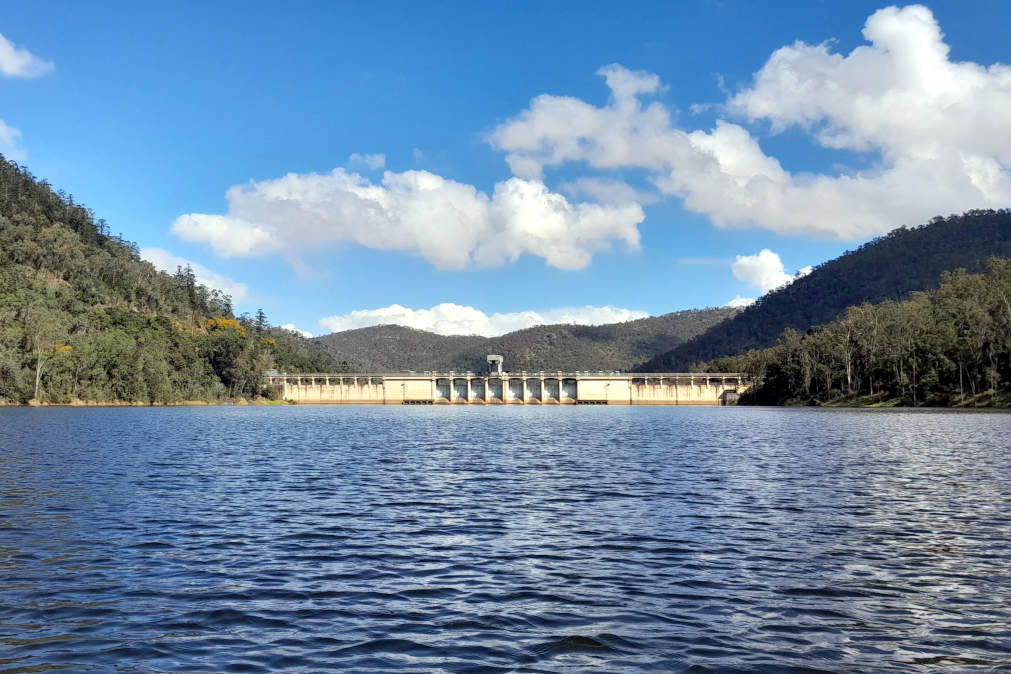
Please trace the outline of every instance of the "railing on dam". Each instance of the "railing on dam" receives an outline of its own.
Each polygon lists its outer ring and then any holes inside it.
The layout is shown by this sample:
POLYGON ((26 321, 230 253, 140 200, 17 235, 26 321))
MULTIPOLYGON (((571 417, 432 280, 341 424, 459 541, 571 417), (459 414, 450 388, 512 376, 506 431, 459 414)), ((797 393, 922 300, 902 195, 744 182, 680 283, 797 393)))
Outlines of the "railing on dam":
POLYGON ((485 379, 494 378, 578 377, 583 378, 613 377, 639 379, 673 378, 716 379, 736 379, 749 380, 748 376, 742 373, 633 373, 618 371, 528 371, 504 372, 500 375, 466 371, 462 372, 452 371, 405 371, 401 372, 366 373, 282 373, 265 375, 265 379, 270 383, 279 383, 283 380, 319 378, 341 379, 426 378, 468 377, 485 379))
POLYGON ((600 404, 713 405, 732 404, 751 383, 742 373, 630 373, 599 371, 527 371, 486 374, 450 371, 424 371, 393 373, 321 373, 271 374, 266 377, 267 384, 280 389, 280 397, 295 402, 341 404, 600 404))

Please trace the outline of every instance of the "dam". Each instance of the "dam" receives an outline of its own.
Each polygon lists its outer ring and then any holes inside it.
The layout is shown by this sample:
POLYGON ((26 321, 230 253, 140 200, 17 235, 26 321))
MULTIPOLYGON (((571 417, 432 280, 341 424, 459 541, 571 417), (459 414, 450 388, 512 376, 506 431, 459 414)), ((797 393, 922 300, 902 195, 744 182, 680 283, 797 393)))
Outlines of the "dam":
POLYGON ((337 373, 333 374, 266 374, 267 386, 275 387, 275 397, 295 403, 315 404, 476 405, 568 405, 572 404, 619 405, 725 405, 737 403, 737 397, 749 387, 750 381, 741 373, 669 373, 569 372, 503 372, 501 356, 489 356, 489 372, 480 374, 472 372, 415 372, 372 374, 337 373))

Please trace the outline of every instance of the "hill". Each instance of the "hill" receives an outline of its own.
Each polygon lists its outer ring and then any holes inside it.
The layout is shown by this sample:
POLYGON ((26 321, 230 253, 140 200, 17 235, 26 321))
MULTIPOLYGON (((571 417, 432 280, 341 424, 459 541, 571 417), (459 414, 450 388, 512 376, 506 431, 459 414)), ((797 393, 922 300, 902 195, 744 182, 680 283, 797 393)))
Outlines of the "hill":
POLYGON ((230 297, 197 283, 192 270, 182 269, 170 275, 141 260, 136 245, 110 233, 108 225, 67 194, 55 191, 24 168, 0 156, 0 403, 95 401, 112 402, 157 402, 261 395, 262 370, 275 366, 292 372, 336 368, 340 365, 310 341, 269 325, 264 315, 234 317, 230 297))
POLYGON ((921 227, 897 229, 816 268, 811 274, 767 295, 726 322, 640 365, 638 371, 683 371, 702 362, 772 346, 787 327, 803 332, 812 326, 831 322, 851 306, 907 298, 913 292, 937 288, 942 272, 959 269, 975 273, 984 271, 990 257, 1011 257, 1011 210, 974 210, 959 216, 939 217, 921 227))
POLYGON ((746 372, 760 382, 740 399, 743 404, 907 405, 1011 407, 1011 259, 992 258, 987 274, 971 274, 961 271, 943 273, 938 289, 914 293, 908 300, 850 307, 841 318, 803 333, 787 329, 775 346, 710 362, 713 370, 728 369, 746 372))
POLYGON ((457 352, 485 343, 487 338, 476 336, 447 336, 398 325, 381 325, 344 331, 312 339, 337 359, 349 362, 354 370, 360 372, 385 372, 414 370, 457 369, 453 364, 453 357, 457 352))
POLYGON ((736 313, 738 309, 718 308, 677 312, 637 320, 600 326, 562 325, 538 326, 491 338, 476 336, 447 336, 395 325, 385 325, 346 331, 315 338, 335 359, 349 361, 355 369, 363 371, 433 370, 482 371, 487 367, 485 356, 494 353, 504 355, 506 368, 511 371, 568 370, 626 370, 657 353, 674 347, 724 321, 736 313))

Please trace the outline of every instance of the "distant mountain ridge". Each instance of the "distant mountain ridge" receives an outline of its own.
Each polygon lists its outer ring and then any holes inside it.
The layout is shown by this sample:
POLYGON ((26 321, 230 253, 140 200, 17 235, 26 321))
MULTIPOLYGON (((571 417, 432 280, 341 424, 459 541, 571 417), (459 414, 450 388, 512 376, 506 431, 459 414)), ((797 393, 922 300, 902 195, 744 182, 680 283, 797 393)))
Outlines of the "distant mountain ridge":
POLYGON ((756 303, 720 325, 641 364, 638 371, 681 371, 703 362, 773 345, 787 327, 800 331, 832 321, 850 306, 907 298, 912 292, 937 288, 942 272, 962 268, 974 273, 984 271, 990 257, 1011 257, 1011 210, 971 210, 962 215, 935 218, 928 224, 913 228, 902 227, 818 266, 810 274, 766 295, 756 303))
POLYGON ((531 327, 496 337, 466 336, 446 336, 397 325, 384 325, 345 331, 315 338, 335 359, 349 362, 356 370, 377 372, 412 370, 419 371, 432 370, 483 371, 487 366, 485 356, 492 353, 504 355, 506 369, 511 371, 570 370, 629 370, 646 359, 677 346, 735 315, 740 310, 727 307, 676 312, 626 322, 596 326, 562 324, 531 327))

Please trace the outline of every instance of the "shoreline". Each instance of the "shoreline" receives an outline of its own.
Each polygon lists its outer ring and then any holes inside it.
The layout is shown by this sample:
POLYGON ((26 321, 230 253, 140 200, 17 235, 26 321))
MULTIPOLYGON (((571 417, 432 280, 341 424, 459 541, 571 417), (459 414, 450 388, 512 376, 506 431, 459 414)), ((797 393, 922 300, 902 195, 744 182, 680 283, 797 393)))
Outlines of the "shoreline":
MULTIPOLYGON (((369 403, 344 404, 301 402, 263 399, 249 400, 240 398, 214 401, 190 400, 167 403, 152 403, 117 401, 87 401, 77 400, 66 403, 35 402, 19 403, 0 401, 0 408, 40 409, 45 408, 173 408, 198 407, 268 407, 272 406, 295 407, 397 407, 400 406, 369 403)), ((955 406, 927 405, 912 406, 889 400, 884 404, 857 404, 833 401, 829 403, 803 403, 776 405, 755 405, 741 404, 728 406, 746 408, 888 411, 921 412, 1007 413, 1011 412, 1011 405, 959 405, 955 406)), ((709 405, 614 405, 608 407, 681 407, 685 408, 716 407, 709 405)), ((514 407, 518 405, 434 405, 433 407, 514 407)), ((567 405, 537 405, 533 407, 567 407, 567 405)))
POLYGON ((1006 397, 993 398, 985 392, 955 404, 924 403, 912 405, 900 398, 882 398, 878 395, 840 398, 828 401, 792 399, 778 404, 761 403, 753 404, 746 402, 737 404, 743 407, 772 407, 795 408, 890 410, 944 410, 1011 411, 1011 400, 1006 397))
POLYGON ((157 403, 122 401, 97 401, 75 400, 64 403, 31 401, 24 403, 0 401, 0 408, 88 408, 135 407, 142 408, 226 406, 289 406, 294 404, 284 400, 255 399, 251 400, 243 398, 238 399, 224 399, 211 401, 201 400, 187 400, 165 403, 161 402, 157 403))

